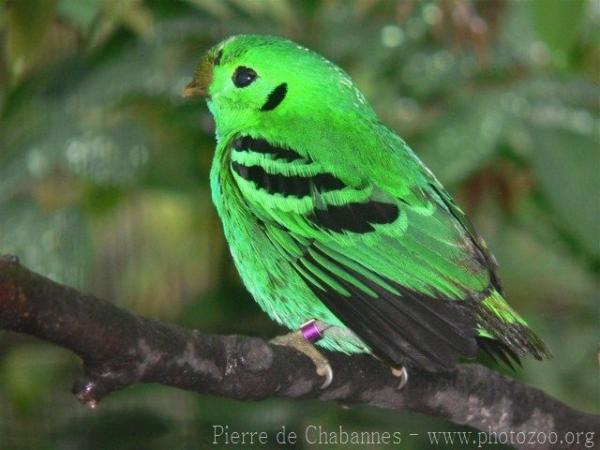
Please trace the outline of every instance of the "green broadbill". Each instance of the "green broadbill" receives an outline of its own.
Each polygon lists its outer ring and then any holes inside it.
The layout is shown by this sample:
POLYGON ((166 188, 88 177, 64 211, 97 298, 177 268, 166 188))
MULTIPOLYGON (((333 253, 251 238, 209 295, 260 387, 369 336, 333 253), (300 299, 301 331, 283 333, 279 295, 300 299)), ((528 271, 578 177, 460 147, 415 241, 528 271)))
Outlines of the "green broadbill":
POLYGON ((347 353, 370 352, 396 366, 414 366, 433 371, 451 369, 461 357, 473 358, 480 348, 508 362, 528 354, 540 360, 550 353, 519 315, 505 301, 491 254, 464 214, 433 175, 399 136, 382 124, 367 101, 343 70, 319 55, 291 41, 271 36, 237 35, 217 45, 204 56, 184 94, 205 96, 216 125, 217 146, 210 177, 212 193, 236 266, 248 290, 270 317, 294 331, 312 319, 320 328, 318 346, 347 353))

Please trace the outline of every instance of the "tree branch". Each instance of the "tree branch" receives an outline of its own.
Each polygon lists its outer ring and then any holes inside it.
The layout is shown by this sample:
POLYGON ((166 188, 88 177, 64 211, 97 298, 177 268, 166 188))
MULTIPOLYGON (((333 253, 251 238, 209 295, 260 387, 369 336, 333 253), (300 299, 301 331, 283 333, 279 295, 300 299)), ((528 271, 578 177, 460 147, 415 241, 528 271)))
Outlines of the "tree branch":
MULTIPOLYGON (((85 375, 74 384, 73 393, 84 403, 94 407, 104 396, 134 383, 157 383, 240 400, 272 397, 305 398, 363 404, 392 409, 405 409, 467 425, 484 432, 507 433, 532 432, 562 436, 566 433, 595 432, 596 444, 600 434, 600 417, 575 410, 537 389, 525 385, 479 365, 462 364, 452 373, 434 374, 411 369, 409 383, 402 391, 395 390, 398 380, 384 364, 367 355, 328 354, 335 376, 329 389, 319 390, 323 380, 316 374, 311 361, 303 355, 286 347, 274 346, 258 338, 210 335, 153 320, 145 319, 92 296, 52 281, 21 266, 15 256, 0 257, 0 329, 24 333, 61 346, 77 354, 83 360, 85 375)), ((533 448, 524 444, 518 448, 533 448)))

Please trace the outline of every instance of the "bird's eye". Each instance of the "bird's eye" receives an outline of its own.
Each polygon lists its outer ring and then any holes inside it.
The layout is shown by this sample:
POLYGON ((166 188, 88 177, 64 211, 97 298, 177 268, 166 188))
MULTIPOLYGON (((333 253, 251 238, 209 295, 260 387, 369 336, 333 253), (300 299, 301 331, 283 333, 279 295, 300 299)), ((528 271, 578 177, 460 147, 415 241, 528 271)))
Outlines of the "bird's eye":
POLYGON ((235 71, 232 78, 233 82, 236 87, 242 88, 247 86, 251 84, 257 77, 257 73, 253 69, 243 66, 239 66, 235 71))

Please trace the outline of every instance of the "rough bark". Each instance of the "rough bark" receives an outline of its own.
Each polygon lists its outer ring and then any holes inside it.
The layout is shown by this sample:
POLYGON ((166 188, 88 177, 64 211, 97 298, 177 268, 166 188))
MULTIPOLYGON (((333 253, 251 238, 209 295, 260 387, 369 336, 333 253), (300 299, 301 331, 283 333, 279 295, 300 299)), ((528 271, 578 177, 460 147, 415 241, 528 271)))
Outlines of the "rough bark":
MULTIPOLYGON (((24 333, 60 346, 77 354, 84 363, 84 375, 74 383, 73 391, 79 400, 92 407, 110 393, 135 383, 158 383, 198 392, 242 400, 257 400, 269 397, 306 398, 411 411, 442 418, 501 436, 511 433, 515 440, 519 432, 544 434, 547 438, 554 432, 559 440, 569 433, 595 433, 592 441, 597 447, 600 436, 600 416, 575 410, 541 391, 476 364, 461 364, 453 373, 433 374, 411 369, 409 383, 403 390, 396 390, 398 380, 384 364, 367 355, 328 354, 335 375, 332 385, 324 390, 319 389, 323 381, 316 373, 310 360, 298 352, 251 337, 211 335, 138 316, 93 296, 55 282, 21 266, 15 256, 0 257, 0 330, 24 333)), ((515 444, 519 448, 568 448, 563 438, 563 445, 515 444)), ((581 439, 573 448, 583 448, 581 439)))

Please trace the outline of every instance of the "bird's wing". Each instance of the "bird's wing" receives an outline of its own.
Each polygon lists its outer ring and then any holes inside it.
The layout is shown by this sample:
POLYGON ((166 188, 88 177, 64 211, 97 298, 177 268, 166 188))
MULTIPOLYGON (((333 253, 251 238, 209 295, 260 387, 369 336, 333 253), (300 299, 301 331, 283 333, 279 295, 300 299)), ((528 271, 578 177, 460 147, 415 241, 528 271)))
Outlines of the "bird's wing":
POLYGON ((408 362, 432 370, 451 368, 460 356, 473 357, 477 350, 477 327, 471 302, 477 302, 494 290, 495 281, 489 266, 489 259, 474 231, 437 181, 425 171, 418 183, 403 191, 403 195, 393 194, 365 178, 343 177, 335 169, 289 148, 271 144, 268 140, 239 135, 232 143, 230 161, 231 173, 247 205, 264 224, 270 240, 286 255, 291 267, 301 276, 315 296, 380 356, 395 364, 408 362))

